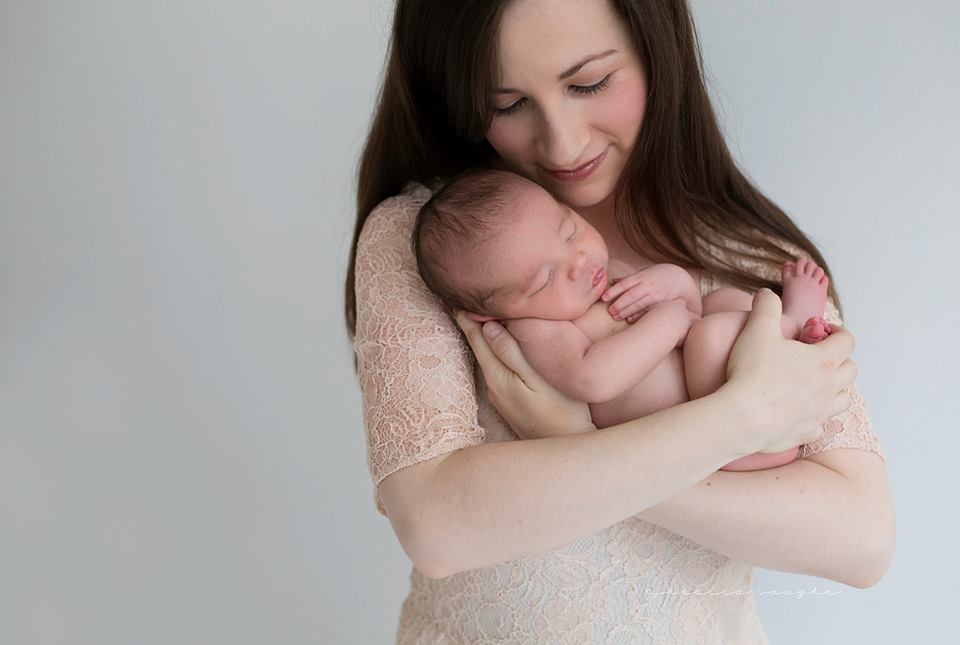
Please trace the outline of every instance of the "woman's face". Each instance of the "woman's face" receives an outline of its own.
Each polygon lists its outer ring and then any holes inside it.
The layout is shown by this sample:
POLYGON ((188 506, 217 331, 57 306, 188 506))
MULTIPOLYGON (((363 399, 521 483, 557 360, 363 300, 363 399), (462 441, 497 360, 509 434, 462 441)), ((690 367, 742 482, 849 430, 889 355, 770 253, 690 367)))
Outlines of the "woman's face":
POLYGON ((486 138, 510 169, 542 185, 562 201, 575 208, 592 207, 610 196, 635 144, 643 118, 647 89, 645 74, 627 28, 606 0, 515 0, 506 7, 502 19, 498 45, 501 73, 494 98, 496 112, 486 138))

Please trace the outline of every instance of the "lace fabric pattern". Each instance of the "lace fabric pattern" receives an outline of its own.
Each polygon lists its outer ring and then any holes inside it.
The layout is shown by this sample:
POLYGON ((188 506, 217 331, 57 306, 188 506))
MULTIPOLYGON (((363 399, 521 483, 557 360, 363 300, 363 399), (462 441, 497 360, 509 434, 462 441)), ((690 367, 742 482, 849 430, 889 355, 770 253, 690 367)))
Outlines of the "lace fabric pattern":
MULTIPOLYGON (((437 581, 412 568, 410 592, 402 605, 397 643, 767 643, 755 611, 751 588, 752 566, 727 557, 635 516, 563 548, 503 564, 460 573, 437 581)), ((358 243, 356 263, 357 328, 355 343, 367 446, 367 462, 374 484, 374 504, 386 516, 376 485, 395 471, 451 451, 485 442, 518 440, 488 399, 482 375, 461 332, 420 279, 409 240, 416 214, 431 192, 420 184, 408 184, 403 193, 380 204, 367 219, 358 243)), ((802 447, 801 457, 837 447, 855 447, 884 455, 859 393, 852 387, 853 407, 829 421, 817 442, 802 447)), ((725 284, 706 274, 700 284, 703 295, 725 284)), ((829 301, 825 316, 831 323, 841 323, 835 306, 829 301)), ((759 262, 749 270, 768 271, 759 262)))

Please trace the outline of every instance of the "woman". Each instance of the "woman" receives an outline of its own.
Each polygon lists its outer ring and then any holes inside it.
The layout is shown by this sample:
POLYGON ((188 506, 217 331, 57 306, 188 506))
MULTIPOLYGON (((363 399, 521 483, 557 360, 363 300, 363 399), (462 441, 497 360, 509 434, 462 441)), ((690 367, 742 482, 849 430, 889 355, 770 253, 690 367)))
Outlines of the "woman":
MULTIPOLYGON (((347 324, 355 345, 377 509, 386 515, 415 567, 400 621, 398 642, 766 642, 750 594, 752 565, 816 575, 864 588, 881 578, 893 554, 893 519, 880 449, 853 383, 852 335, 841 329, 816 346, 783 340, 779 330, 780 300, 769 290, 761 289, 728 364, 728 382, 712 395, 618 426, 595 431, 586 405, 566 398, 538 378, 502 327, 457 318, 467 340, 418 277, 409 238, 415 215, 439 180, 479 164, 507 168, 538 182, 589 220, 605 237, 611 256, 640 266, 669 261, 687 267, 705 294, 725 285, 775 289, 778 264, 805 255, 827 266, 811 242, 737 170, 723 142, 702 81, 693 25, 684 1, 399 1, 384 84, 359 171, 358 216, 347 282, 347 324), (775 452, 800 444, 803 458, 781 468, 743 473, 716 472, 723 464, 756 451, 775 452), (564 428, 570 436, 531 440, 548 428, 564 428)), ((828 321, 839 323, 838 309, 828 302, 828 321)))

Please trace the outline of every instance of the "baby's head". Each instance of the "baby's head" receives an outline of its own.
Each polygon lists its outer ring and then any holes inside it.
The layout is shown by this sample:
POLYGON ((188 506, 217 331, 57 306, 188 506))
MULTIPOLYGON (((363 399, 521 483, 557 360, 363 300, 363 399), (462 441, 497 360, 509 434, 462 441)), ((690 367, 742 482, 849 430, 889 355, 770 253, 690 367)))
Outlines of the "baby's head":
POLYGON ((449 309, 464 309, 475 320, 526 318, 572 320, 582 315, 600 296, 608 284, 606 272, 608 253, 601 235, 573 210, 555 200, 548 192, 533 182, 513 173, 493 170, 471 170, 453 180, 424 205, 417 217, 412 240, 419 271, 426 284, 449 309))

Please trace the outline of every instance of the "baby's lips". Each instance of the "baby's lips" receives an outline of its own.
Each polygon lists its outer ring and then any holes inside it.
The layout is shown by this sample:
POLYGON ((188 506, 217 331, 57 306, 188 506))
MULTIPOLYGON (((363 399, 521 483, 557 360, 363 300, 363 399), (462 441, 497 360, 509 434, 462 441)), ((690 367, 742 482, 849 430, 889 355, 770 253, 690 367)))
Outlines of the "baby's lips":
POLYGON ((601 264, 591 274, 591 288, 595 288, 602 281, 608 277, 606 272, 606 268, 601 264))

